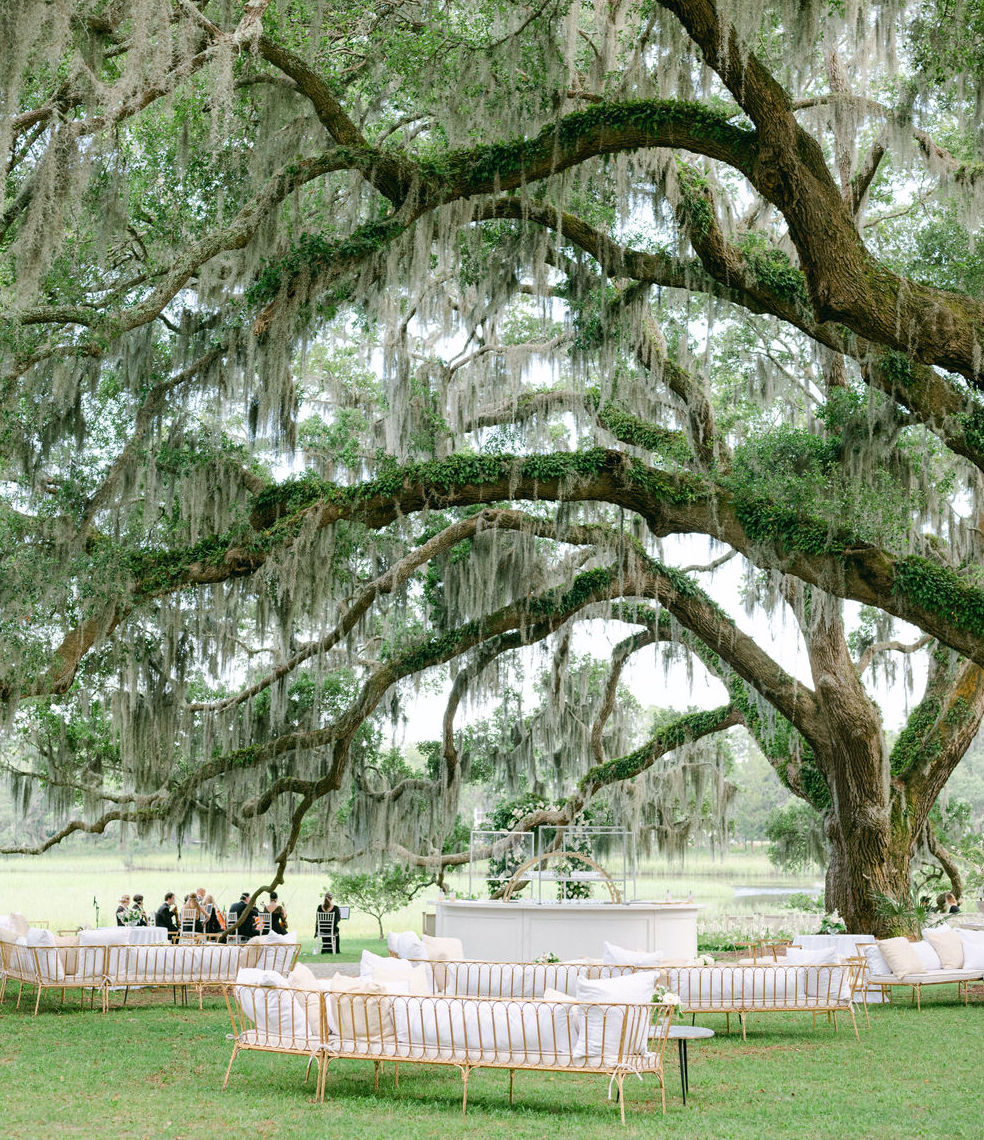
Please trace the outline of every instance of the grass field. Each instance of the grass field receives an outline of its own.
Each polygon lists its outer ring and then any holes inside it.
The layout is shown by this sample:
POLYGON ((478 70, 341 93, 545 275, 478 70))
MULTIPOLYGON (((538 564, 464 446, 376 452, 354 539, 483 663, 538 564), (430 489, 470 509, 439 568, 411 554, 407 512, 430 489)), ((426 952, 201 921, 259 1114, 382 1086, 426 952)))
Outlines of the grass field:
POLYGON ((903 1140, 914 1137, 978 1140, 984 1132, 981 1110, 981 1059, 984 1054, 984 995, 978 985, 968 1008, 956 1003, 956 990, 940 987, 926 998, 921 1014, 906 1004, 872 1009, 872 1027, 857 1040, 843 1019, 836 1036, 824 1023, 812 1030, 808 1014, 749 1017, 749 1039, 724 1034, 724 1017, 704 1019, 720 1036, 691 1048, 691 1097, 682 1106, 675 1050, 667 1055, 667 1115, 660 1117, 654 1082, 627 1081, 627 1127, 622 1130, 603 1078, 517 1073, 515 1106, 508 1105, 508 1076, 500 1072, 477 1072, 469 1081, 469 1115, 460 1117, 461 1080, 456 1070, 403 1065, 397 1090, 387 1068, 375 1093, 370 1063, 338 1062, 330 1067, 325 1105, 312 1102, 313 1081, 303 1085, 305 1059, 252 1054, 238 1058, 226 1093, 220 1088, 230 1053, 228 1016, 220 999, 206 998, 206 1010, 172 1005, 170 995, 142 996, 123 1010, 116 995, 110 1014, 82 1013, 46 994, 39 1018, 14 1010, 10 997, 0 1009, 0 1132, 5 1140, 32 1140, 44 1136, 207 1140, 222 1135, 299 1140, 430 1140, 449 1136, 501 1140, 691 1137, 749 1140, 778 1136, 808 1140, 903 1140))

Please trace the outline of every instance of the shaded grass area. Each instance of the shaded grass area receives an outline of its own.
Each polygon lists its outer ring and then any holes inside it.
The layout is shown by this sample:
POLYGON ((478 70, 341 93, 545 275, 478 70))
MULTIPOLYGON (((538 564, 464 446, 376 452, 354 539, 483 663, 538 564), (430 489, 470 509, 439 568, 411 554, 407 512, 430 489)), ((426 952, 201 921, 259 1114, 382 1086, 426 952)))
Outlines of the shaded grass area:
POLYGON ((169 992, 131 994, 125 1009, 116 993, 110 1014, 80 1013, 76 1000, 60 1007, 57 996, 45 994, 40 1018, 14 1010, 9 993, 0 1013, 0 1082, 3 1104, 2 1135, 8 1140, 33 1140, 36 1136, 205 1138, 229 1133, 257 1137, 393 1139, 457 1136, 498 1140, 549 1137, 712 1137, 893 1138, 918 1137, 979 1138, 984 1131, 980 1107, 984 1045, 984 992, 977 986, 968 1009, 957 1003, 955 987, 939 987, 925 997, 922 1014, 904 1003, 871 1009, 872 1027, 857 1041, 843 1017, 836 1036, 825 1023, 812 1030, 809 1014, 750 1016, 748 1040, 724 1035, 724 1017, 703 1018, 720 1036, 691 1047, 691 1097, 682 1106, 675 1046, 667 1056, 667 1115, 660 1117, 657 1084, 627 1080, 627 1126, 623 1131, 603 1078, 517 1072, 515 1106, 508 1105, 508 1074, 477 1071, 469 1081, 469 1115, 461 1119, 461 1077, 454 1068, 402 1065, 399 1088, 394 1088, 392 1066, 385 1066, 377 1095, 371 1063, 336 1062, 330 1067, 324 1106, 313 1102, 313 1077, 304 1085, 304 1058, 240 1054, 225 1093, 220 1088, 231 1050, 228 1015, 220 998, 206 997, 206 1009, 173 1004, 169 992))

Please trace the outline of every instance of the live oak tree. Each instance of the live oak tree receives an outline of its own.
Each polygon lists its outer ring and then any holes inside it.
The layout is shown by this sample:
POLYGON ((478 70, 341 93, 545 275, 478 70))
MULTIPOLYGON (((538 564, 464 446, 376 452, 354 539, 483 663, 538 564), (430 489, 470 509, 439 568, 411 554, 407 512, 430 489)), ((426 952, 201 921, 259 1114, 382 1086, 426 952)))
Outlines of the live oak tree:
POLYGON ((462 705, 495 692, 515 660, 541 642, 556 676, 556 726, 577 629, 613 631, 609 683, 567 755, 568 799, 517 824, 565 824, 605 789, 635 779, 680 746, 739 724, 755 736, 785 786, 825 815, 828 901, 854 929, 879 929, 878 897, 907 895, 913 850, 933 840, 928 812, 976 733, 984 707, 984 589, 980 586, 984 278, 973 236, 980 172, 980 0, 842 3, 685 0, 509 3, 31 0, 0 12, 2 239, 0 669, 14 784, 44 786, 67 825, 31 851, 115 822, 168 830, 197 822, 211 842, 274 836, 277 884, 292 853, 336 844, 342 808, 348 849, 381 850, 436 871, 468 857, 441 849, 458 805, 462 705), (641 746, 612 755, 609 725, 624 664, 651 647, 721 681, 727 703, 665 723, 641 746), (382 716, 442 667, 452 672, 436 776, 372 780, 382 716), (918 653, 928 661, 925 689, 890 751, 869 677, 918 653), (806 669, 782 666, 767 633, 769 613, 801 650, 806 669), (742 598, 710 596, 728 558, 744 572, 742 598), (752 635, 738 621, 742 604, 760 616, 752 635), (710 551, 696 564, 692 535, 710 551))

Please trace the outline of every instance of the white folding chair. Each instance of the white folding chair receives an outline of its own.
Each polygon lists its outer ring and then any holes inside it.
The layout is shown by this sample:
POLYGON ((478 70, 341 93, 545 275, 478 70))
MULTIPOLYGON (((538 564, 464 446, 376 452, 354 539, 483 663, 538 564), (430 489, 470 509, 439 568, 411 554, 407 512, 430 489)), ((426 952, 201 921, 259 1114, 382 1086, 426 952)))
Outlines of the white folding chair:
POLYGON ((319 913, 317 915, 317 937, 322 943, 322 949, 327 941, 332 953, 338 953, 338 939, 334 913, 319 913))

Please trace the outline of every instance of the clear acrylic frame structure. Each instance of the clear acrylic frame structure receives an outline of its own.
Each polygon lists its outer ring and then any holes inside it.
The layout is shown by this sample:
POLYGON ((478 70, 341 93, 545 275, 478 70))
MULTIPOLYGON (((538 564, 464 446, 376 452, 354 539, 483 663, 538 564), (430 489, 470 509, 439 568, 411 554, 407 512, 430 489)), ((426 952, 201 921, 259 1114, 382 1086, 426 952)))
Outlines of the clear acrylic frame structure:
POLYGON ((634 834, 623 827, 584 825, 565 828, 560 838, 553 827, 538 827, 535 832, 519 832, 473 830, 470 834, 469 896, 474 898, 491 880, 503 885, 520 865, 535 858, 542 861, 524 876, 531 885, 532 902, 576 905, 580 902, 597 902, 602 900, 575 897, 568 887, 600 885, 608 877, 618 889, 623 902, 636 900, 637 872, 634 834), (593 870, 577 861, 576 855, 586 855, 606 867, 605 871, 593 870), (549 859, 556 859, 567 867, 549 867, 549 859), (575 852, 575 858, 563 860, 563 852, 575 852), (488 855, 490 848, 494 852, 491 861, 488 855), (554 890, 559 884, 559 894, 554 890))

